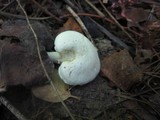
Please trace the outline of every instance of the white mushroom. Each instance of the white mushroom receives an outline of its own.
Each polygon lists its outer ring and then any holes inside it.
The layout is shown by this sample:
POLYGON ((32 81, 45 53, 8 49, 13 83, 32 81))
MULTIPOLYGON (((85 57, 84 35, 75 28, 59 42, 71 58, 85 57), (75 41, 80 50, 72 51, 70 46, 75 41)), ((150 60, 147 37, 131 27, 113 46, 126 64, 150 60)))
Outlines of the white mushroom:
POLYGON ((97 50, 91 42, 82 34, 75 31, 67 31, 60 33, 56 38, 54 43, 56 52, 48 52, 48 57, 49 55, 50 59, 55 61, 56 60, 61 63, 60 68, 59 66, 58 72, 61 78, 66 84, 73 85, 82 85, 87 83, 91 81, 96 77, 100 70, 100 62, 97 50))

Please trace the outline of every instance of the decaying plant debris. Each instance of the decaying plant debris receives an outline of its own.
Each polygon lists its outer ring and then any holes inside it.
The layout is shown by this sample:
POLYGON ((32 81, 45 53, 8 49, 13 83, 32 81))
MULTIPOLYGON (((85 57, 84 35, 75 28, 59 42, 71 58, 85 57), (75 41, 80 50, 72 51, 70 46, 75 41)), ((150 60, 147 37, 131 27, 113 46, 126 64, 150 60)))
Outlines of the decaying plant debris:
MULTIPOLYGON (((160 46, 160 21, 160 2, 157 0, 82 0, 66 0, 62 1, 54 0, 31 0, 27 1, 17 0, 5 1, 7 0, 0 0, 0 120, 14 120, 21 119, 44 120, 68 120, 72 119, 79 120, 135 120, 160 120, 160 84, 159 80, 160 74, 160 46), (28 19, 38 39, 38 48, 47 72, 54 82, 54 77, 58 64, 52 62, 45 53, 49 51, 54 51, 54 39, 58 33, 67 30, 73 30, 81 32, 89 38, 97 48, 100 57, 101 65, 101 71, 94 81, 82 86, 69 86, 58 82, 62 94, 60 94, 64 101, 62 104, 56 89, 52 90, 52 87, 47 78, 39 58, 35 36, 28 23, 28 19), (51 94, 45 94, 47 89, 51 90, 51 94), (22 6, 27 14, 27 18, 21 7, 22 6), (20 2, 21 6, 17 3, 20 2)), ((56 88, 59 86, 55 84, 56 88)))

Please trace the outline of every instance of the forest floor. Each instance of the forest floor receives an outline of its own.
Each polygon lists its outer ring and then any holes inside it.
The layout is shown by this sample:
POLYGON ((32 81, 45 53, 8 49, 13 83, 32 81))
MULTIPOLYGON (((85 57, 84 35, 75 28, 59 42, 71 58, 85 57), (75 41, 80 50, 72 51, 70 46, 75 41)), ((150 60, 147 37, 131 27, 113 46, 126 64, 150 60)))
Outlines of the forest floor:
POLYGON ((160 118, 160 31, 160 0, 70 0, 27 0, 0 0, 0 120, 159 120, 160 118), (67 30, 72 30, 77 31, 85 35, 96 47, 100 58, 101 66, 100 71, 96 78, 90 83, 80 86, 70 86, 63 83, 60 79, 57 72, 59 64, 53 62, 47 57, 47 52, 54 51, 54 38, 60 33, 67 30))

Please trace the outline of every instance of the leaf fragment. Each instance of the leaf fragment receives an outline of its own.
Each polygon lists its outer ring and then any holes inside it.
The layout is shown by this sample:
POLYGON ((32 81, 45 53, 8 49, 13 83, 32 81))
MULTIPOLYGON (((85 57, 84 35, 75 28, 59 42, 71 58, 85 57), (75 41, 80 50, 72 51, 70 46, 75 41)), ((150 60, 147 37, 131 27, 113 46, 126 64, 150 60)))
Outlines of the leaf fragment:
POLYGON ((69 86, 63 82, 59 76, 57 71, 55 70, 52 76, 52 81, 56 89, 55 89, 50 85, 52 84, 49 84, 41 86, 35 87, 32 88, 32 92, 36 97, 45 101, 56 103, 61 101, 61 100, 63 101, 69 98, 70 97, 75 97, 73 96, 72 96, 69 90, 69 86), (58 94, 57 92, 58 90, 58 94))
POLYGON ((105 57, 103 61, 102 60, 102 65, 101 70, 105 76, 109 78, 109 80, 113 82, 116 86, 123 90, 127 90, 135 83, 140 81, 142 76, 142 72, 141 71, 133 61, 133 60, 129 54, 127 50, 122 50, 119 52, 117 52, 109 56, 105 57))

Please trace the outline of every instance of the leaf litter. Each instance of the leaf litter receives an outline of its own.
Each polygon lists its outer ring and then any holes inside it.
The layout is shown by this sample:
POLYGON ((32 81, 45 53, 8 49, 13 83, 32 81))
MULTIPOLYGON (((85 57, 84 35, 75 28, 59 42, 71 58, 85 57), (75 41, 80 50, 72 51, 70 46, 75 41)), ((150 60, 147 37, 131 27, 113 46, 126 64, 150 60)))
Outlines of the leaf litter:
MULTIPOLYGON (((105 21, 102 17, 98 16, 94 10, 87 5, 85 1, 80 2, 76 1, 68 2, 71 1, 60 2, 46 1, 44 0, 42 6, 47 9, 51 10, 50 13, 39 7, 34 3, 30 2, 32 9, 31 11, 29 6, 27 6, 28 3, 23 2, 30 18, 33 19, 35 15, 39 20, 39 16, 45 18, 45 19, 40 22, 32 20, 32 25, 35 30, 39 40, 40 44, 39 46, 41 51, 44 63, 47 67, 47 71, 51 72, 50 75, 54 73, 53 69, 56 69, 57 65, 53 68, 53 62, 49 61, 46 55, 46 50, 49 51, 53 50, 53 42, 55 35, 61 31, 73 29, 71 30, 81 31, 81 27, 77 24, 73 18, 64 16, 72 16, 67 13, 64 5, 68 5, 71 6, 83 21, 91 35, 91 36, 96 37, 95 43, 101 58, 101 69, 102 73, 92 82, 86 85, 73 87, 69 92, 68 87, 62 83, 56 83, 60 88, 62 98, 69 106, 72 113, 75 114, 77 119, 94 119, 98 120, 105 119, 115 119, 115 118, 124 120, 125 118, 136 119, 147 119, 149 118, 157 120, 160 115, 159 112, 159 103, 157 102, 159 99, 159 80, 158 82, 159 74, 159 36, 160 25, 158 20, 160 16, 159 11, 160 2, 153 0, 142 0, 138 1, 134 0, 111 0, 105 1, 105 6, 125 29, 129 31, 130 35, 135 38, 137 44, 132 43, 126 35, 112 22, 105 21), (90 16, 98 23, 120 38, 123 38, 123 42, 130 47, 133 48, 135 54, 131 53, 131 54, 126 50, 122 50, 122 48, 112 41, 107 41, 113 38, 110 38, 94 25, 90 20, 90 16), (60 16, 64 20, 60 23, 54 20, 54 15, 60 16), (128 97, 125 98, 121 97, 115 97, 117 93, 124 94, 128 97), (72 94, 81 98, 81 100, 72 99, 72 94), (108 86, 108 81, 114 82, 115 86, 108 86), (117 112, 123 106, 126 111, 117 112), (122 106, 118 106, 122 103, 118 101, 124 100, 129 103, 123 102, 122 106), (46 15, 50 15, 53 17, 46 19, 46 15), (134 114, 128 112, 128 110, 134 112, 134 114), (52 8, 52 5, 59 6, 52 8), (135 101, 129 101, 129 99, 133 99, 135 101)), ((51 91, 50 86, 46 83, 46 79, 39 63, 33 37, 25 21, 26 20, 15 20, 18 19, 24 19, 23 15, 19 9, 15 9, 15 4, 9 3, 11 9, 8 9, 5 1, 0 1, 2 9, 0 12, 0 36, 0 40, 1 74, 0 86, 3 91, 7 86, 6 96, 10 91, 11 93, 9 97, 11 101, 15 99, 22 101, 20 103, 28 103, 22 99, 25 95, 21 94, 21 97, 16 97, 21 91, 17 91, 14 95, 11 86, 19 87, 16 85, 25 85, 28 92, 28 87, 33 86, 32 90, 37 88, 36 93, 41 100, 52 102, 58 102, 59 100, 55 93, 51 96, 45 89, 52 92, 57 92, 55 91, 51 91), (11 20, 9 15, 3 13, 12 13, 13 17, 11 20), (41 91, 48 94, 37 93, 41 91), (9 67, 10 64, 13 67, 9 67)), ((62 115, 61 112, 55 113, 55 111, 59 109, 55 107, 50 118, 57 118, 68 119, 68 116, 62 115)), ((100 5, 98 1, 92 0, 91 3, 104 13, 106 12, 100 5)), ((30 103, 31 106, 38 104, 38 108, 42 105, 38 99, 38 102, 34 104, 30 103)), ((34 115, 34 109, 33 111, 25 116, 29 116, 34 115)), ((21 110, 23 111, 27 111, 26 107, 21 110)), ((43 113, 36 118, 47 114, 43 113)), ((55 103, 52 107, 56 106, 55 103)), ((7 111, 5 114, 9 114, 7 111)), ((21 106, 20 104, 16 106, 21 106)))
POLYGON ((107 56, 103 59, 102 63, 103 67, 102 65, 101 69, 104 75, 118 87, 124 90, 130 89, 133 84, 140 82, 141 79, 143 74, 142 73, 140 69, 134 63, 131 57, 127 51, 128 50, 122 50, 119 52, 114 53, 109 56, 107 56))
POLYGON ((69 85, 65 84, 61 78, 59 76, 57 71, 55 69, 54 72, 52 76, 52 81, 56 89, 52 89, 54 88, 50 85, 52 84, 40 86, 34 87, 32 89, 32 93, 37 97, 43 100, 50 102, 57 103, 55 102, 60 102, 62 99, 63 101, 69 98, 70 97, 74 98, 79 99, 78 97, 71 95, 70 91, 69 90, 69 85))
MULTIPOLYGON (((46 78, 44 74, 43 70, 40 64, 38 56, 36 52, 36 46, 33 41, 34 39, 32 34, 31 36, 31 32, 28 29, 25 21, 15 21, 15 23, 11 22, 8 21, 3 24, 2 27, 0 34, 1 38, 1 49, 0 53, 1 60, 0 58, 1 70, 1 81, 4 81, 6 87, 12 85, 31 85, 44 83, 46 82, 46 78)), ((41 40, 40 47, 41 45, 40 50, 42 54, 43 59, 47 69, 52 73, 54 66, 54 64, 50 62, 50 61, 45 53, 45 49, 51 49, 51 45, 50 45, 46 45, 50 42, 50 44, 53 42, 49 39, 46 39, 52 36, 48 36, 47 37, 47 31, 46 31, 45 36, 43 35, 42 34, 40 38, 39 36, 39 40, 41 40), (44 42, 43 38, 44 39, 46 40, 44 42)), ((39 28, 37 28, 37 30, 42 28, 45 29, 45 27, 39 23, 33 23, 36 27, 39 26, 39 28)), ((39 35, 41 34, 40 32, 39 35)))

